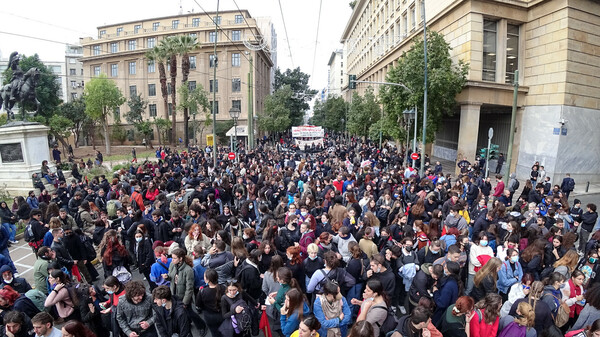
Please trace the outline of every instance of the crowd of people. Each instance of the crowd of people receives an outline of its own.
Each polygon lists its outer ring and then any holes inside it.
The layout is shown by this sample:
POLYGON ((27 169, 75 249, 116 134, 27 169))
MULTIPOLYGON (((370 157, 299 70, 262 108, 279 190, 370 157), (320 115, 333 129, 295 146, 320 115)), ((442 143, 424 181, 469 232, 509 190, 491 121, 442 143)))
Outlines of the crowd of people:
POLYGON ((129 169, 121 169, 112 176, 87 177, 80 174, 67 182, 59 176, 50 178, 57 186, 55 191, 15 198, 12 207, 0 202, 0 253, 2 284, 0 291, 0 337, 191 337, 192 331, 217 337, 248 337, 263 333, 265 337, 486 336, 600 336, 600 235, 596 205, 567 200, 570 184, 551 187, 527 179, 522 190, 513 174, 505 187, 501 175, 486 179, 481 165, 459 162, 460 173, 455 179, 439 164, 425 159, 425 173, 412 168, 410 154, 388 144, 381 148, 370 142, 328 134, 323 145, 304 152, 285 146, 292 141, 287 137, 261 140, 255 150, 240 149, 236 160, 227 160, 226 149, 220 149, 217 165, 213 165, 211 148, 179 151, 159 148, 157 161, 134 162, 129 169), (25 224, 25 239, 38 257, 33 267, 34 285, 19 277, 7 248, 14 241, 17 223, 25 224))

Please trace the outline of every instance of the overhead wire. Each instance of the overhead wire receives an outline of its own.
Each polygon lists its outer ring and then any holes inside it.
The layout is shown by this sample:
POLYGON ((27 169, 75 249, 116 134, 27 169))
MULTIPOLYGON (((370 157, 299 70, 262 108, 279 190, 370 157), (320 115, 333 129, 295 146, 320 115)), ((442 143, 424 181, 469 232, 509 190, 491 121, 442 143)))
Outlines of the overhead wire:
POLYGON ((313 64, 312 63, 311 77, 310 81, 312 86, 314 76, 314 72, 316 60, 317 50, 318 39, 319 33, 320 21, 322 5, 322 0, 320 0, 319 11, 317 25, 315 41, 314 47, 313 64))
POLYGON ((289 39, 286 25, 281 4, 281 0, 278 0, 279 6, 280 11, 283 23, 285 35, 286 35, 286 40, 290 57, 292 65, 292 68, 295 68, 294 64, 293 57, 289 41, 289 39))
POLYGON ((250 30, 250 31, 254 37, 256 41, 259 41, 259 39, 252 29, 252 27, 251 27, 246 19, 245 15, 242 12, 236 1, 237 0, 233 0, 234 3, 237 8, 239 13, 240 13, 243 18, 243 19, 247 26, 250 30))

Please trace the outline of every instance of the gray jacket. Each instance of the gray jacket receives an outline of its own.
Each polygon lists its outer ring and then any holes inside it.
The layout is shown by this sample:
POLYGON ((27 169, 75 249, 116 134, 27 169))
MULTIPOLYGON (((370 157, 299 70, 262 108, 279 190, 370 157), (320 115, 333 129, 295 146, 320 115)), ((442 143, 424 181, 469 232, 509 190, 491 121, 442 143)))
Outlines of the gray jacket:
POLYGON ((177 297, 185 305, 190 305, 194 294, 194 272, 192 268, 184 262, 179 265, 174 264, 176 263, 171 263, 169 267, 168 276, 170 281, 170 285, 171 293, 177 297))
POLYGON ((593 324, 595 320, 600 319, 600 310, 594 307, 587 303, 580 313, 578 318, 576 322, 570 330, 571 331, 585 328, 593 324))
POLYGON ((153 315, 152 306, 152 297, 150 294, 146 293, 143 300, 139 304, 135 304, 126 299, 126 295, 119 297, 119 302, 117 308, 117 314, 116 319, 122 331, 128 336, 134 331, 139 335, 142 331, 139 322, 145 321, 150 325, 149 329, 155 329, 154 324, 155 319, 153 315))

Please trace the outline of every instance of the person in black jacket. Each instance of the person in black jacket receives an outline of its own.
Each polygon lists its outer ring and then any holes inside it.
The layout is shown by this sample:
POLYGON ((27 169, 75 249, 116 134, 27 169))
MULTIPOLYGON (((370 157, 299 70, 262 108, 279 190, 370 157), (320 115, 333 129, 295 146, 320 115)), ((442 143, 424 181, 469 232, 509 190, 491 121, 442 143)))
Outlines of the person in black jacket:
POLYGON ((32 241, 28 243, 34 250, 37 255, 37 250, 42 246, 44 237, 48 229, 48 225, 41 222, 42 215, 42 211, 39 209, 31 210, 29 217, 30 218, 29 222, 33 235, 32 241))
POLYGON ((182 302, 180 302, 177 298, 173 297, 169 287, 163 285, 154 289, 152 293, 154 305, 152 307, 155 319, 155 325, 158 337, 171 337, 175 335, 182 337, 192 337, 191 330, 191 323, 189 320, 182 302))
POLYGON ((136 266, 138 267, 139 272, 145 276, 149 283, 151 290, 155 290, 153 289, 156 288, 156 284, 150 280, 150 275, 151 267, 155 260, 154 253, 152 249, 152 244, 148 238, 144 236, 142 230, 137 230, 135 234, 134 254, 136 266))
POLYGON ((56 261, 60 264, 60 266, 65 268, 70 271, 75 262, 73 258, 66 247, 63 241, 64 233, 63 228, 55 228, 52 230, 53 240, 51 248, 55 253, 56 257, 56 261))
POLYGON ((262 293, 262 282, 257 282, 260 278, 260 272, 258 268, 258 260, 261 255, 260 250, 254 249, 246 259, 241 263, 236 256, 234 259, 234 265, 236 268, 236 278, 244 291, 255 300, 258 301, 262 293))
POLYGON ((370 269, 365 272, 367 281, 373 278, 379 280, 382 284, 387 295, 388 294, 394 294, 394 290, 396 286, 396 279, 394 274, 392 270, 386 267, 385 258, 380 254, 378 254, 373 256, 370 262, 370 269))
POLYGON ((411 312, 418 304, 420 299, 424 297, 430 299, 433 297, 433 286, 437 280, 442 278, 444 276, 443 271, 443 265, 438 265, 434 266, 429 264, 423 264, 418 272, 417 272, 409 290, 408 297, 408 311, 411 312))
POLYGON ((585 253, 585 248, 590 234, 593 230, 596 223, 598 219, 597 206, 592 203, 586 205, 587 211, 581 215, 581 221, 580 241, 579 250, 585 253))
POLYGON ((73 229, 69 226, 63 227, 64 232, 64 236, 62 242, 63 246, 65 246, 78 268, 80 273, 85 279, 89 283, 91 283, 93 278, 90 274, 86 265, 88 261, 85 247, 79 236, 74 233, 73 229))

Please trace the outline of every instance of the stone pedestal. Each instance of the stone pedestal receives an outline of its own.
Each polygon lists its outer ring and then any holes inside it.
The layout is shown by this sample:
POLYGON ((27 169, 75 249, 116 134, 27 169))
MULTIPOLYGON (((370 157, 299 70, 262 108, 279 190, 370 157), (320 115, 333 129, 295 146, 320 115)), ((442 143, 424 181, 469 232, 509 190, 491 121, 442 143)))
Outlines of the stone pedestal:
POLYGON ((50 164, 50 156, 48 138, 47 138, 49 128, 38 123, 34 123, 17 121, 18 122, 12 122, 0 127, 0 188, 3 188, 13 196, 23 195, 26 196, 28 191, 33 190, 32 175, 34 172, 40 174, 42 161, 47 160, 50 164))
MULTIPOLYGON (((477 152, 477 146, 479 126, 481 104, 461 104, 460 124, 457 155, 457 162, 461 161, 465 156, 472 164, 477 152)), ((459 167, 455 167, 455 174, 458 174, 460 171, 459 167)))

